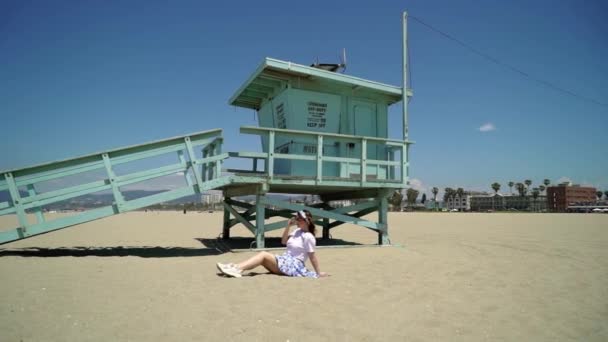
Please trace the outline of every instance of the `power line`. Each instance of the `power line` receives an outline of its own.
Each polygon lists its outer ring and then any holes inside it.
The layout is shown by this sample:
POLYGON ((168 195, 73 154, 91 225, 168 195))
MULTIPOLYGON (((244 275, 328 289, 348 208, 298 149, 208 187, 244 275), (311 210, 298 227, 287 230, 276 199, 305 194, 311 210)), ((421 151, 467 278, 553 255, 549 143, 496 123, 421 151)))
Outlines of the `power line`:
POLYGON ((510 70, 528 79, 536 82, 554 90, 567 94, 576 98, 590 102, 601 106, 608 107, 608 104, 596 100, 592 98, 581 95, 574 92, 555 85, 547 81, 536 78, 524 71, 498 59, 482 52, 468 44, 436 28, 428 24, 416 17, 410 15, 409 17, 426 27, 450 40, 455 42, 476 54, 492 62, 510 70))

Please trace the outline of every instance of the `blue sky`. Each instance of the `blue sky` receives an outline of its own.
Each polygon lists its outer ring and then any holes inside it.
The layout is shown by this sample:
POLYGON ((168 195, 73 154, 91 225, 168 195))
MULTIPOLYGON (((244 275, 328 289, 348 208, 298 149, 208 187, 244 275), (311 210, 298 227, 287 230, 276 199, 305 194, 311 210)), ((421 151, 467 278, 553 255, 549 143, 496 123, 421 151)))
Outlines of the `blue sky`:
MULTIPOLYGON (((253 111, 230 107, 226 101, 266 56, 307 64, 316 60, 335 62, 340 48, 348 49, 348 74, 394 85, 401 85, 401 12, 406 9, 410 14, 484 52, 547 82, 608 104, 608 6, 600 1, 474 1, 274 2, 253 2, 59 1, 3 1, 0 5, 0 122, 3 139, 0 148, 0 169, 10 169, 213 128, 223 128, 227 151, 258 149, 259 139, 238 134, 238 126, 256 124, 253 111)), ((433 186, 486 190, 496 180, 506 189, 506 182, 532 179, 537 186, 545 177, 555 181, 567 179, 608 190, 608 153, 607 146, 608 108, 557 92, 492 63, 410 19, 409 39, 414 97, 410 104, 410 137, 417 142, 411 149, 411 175, 413 185, 425 191, 433 186)), ((401 137, 400 103, 390 108, 391 137, 401 137)))

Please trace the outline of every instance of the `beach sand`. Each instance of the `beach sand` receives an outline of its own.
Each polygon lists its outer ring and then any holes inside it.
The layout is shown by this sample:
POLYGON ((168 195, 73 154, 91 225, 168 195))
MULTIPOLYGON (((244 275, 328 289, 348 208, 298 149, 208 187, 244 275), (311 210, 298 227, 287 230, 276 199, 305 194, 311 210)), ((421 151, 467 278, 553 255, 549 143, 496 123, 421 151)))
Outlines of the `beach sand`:
MULTIPOLYGON (((0 341, 396 341, 608 341, 608 214, 550 214, 388 213, 392 247, 326 248, 317 251, 322 269, 333 275, 323 279, 297 279, 266 274, 260 267, 251 277, 225 278, 217 274, 215 262, 238 262, 254 253, 220 253, 206 246, 198 239, 214 239, 221 231, 222 213, 134 212, 100 220, 63 230, 0 246, 0 341)), ((374 244, 377 238, 375 233, 360 227, 345 225, 332 230, 333 237, 357 243, 374 244)), ((244 227, 233 228, 233 236, 251 236, 244 227)), ((0 226, 7 227, 13 218, 0 217, 0 226)))

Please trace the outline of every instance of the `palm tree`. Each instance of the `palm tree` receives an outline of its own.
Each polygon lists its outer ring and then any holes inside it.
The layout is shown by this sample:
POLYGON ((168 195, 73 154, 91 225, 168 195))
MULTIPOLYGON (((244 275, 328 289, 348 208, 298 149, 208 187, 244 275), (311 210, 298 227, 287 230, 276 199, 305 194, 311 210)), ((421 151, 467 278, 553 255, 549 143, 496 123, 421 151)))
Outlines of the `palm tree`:
POLYGON ((456 191, 456 195, 458 196, 460 205, 462 205, 462 199, 464 195, 464 189, 462 188, 458 188, 456 191))
POLYGON ((449 199, 452 198, 454 190, 452 188, 448 187, 447 186, 444 190, 444 205, 447 206, 449 199))
POLYGON ((511 180, 508 184, 508 185, 510 189, 510 193, 512 194, 512 187, 513 187, 515 183, 512 181, 511 180))
POLYGON ((603 192, 598 190, 597 192, 596 190, 596 195, 598 199, 598 201, 601 200, 603 193, 603 192))
POLYGON ((537 204, 536 206, 537 199, 540 193, 539 188, 534 188, 532 191, 532 196, 534 199, 535 212, 536 210, 537 204))
POLYGON ((394 211, 400 211, 402 210, 401 203, 403 199, 403 194, 399 191, 395 190, 391 197, 389 195, 388 201, 391 205, 394 211))
POLYGON ((550 180, 548 179, 544 179, 543 183, 547 188, 550 184, 550 180))
POLYGON ((608 191, 606 191, 604 192, 605 198, 607 201, 608 199, 608 191))
MULTIPOLYGON (((542 192, 544 192, 546 189, 547 188, 543 185, 541 185, 537 188, 542 192)), ((546 193, 545 194, 546 196, 546 193)))
POLYGON ((435 197, 433 197, 435 208, 435 210, 439 209, 437 207, 437 202, 436 200, 439 189, 437 187, 433 187, 432 190, 433 196, 435 197))
POLYGON ((493 203, 493 210, 495 210, 495 198, 501 186, 499 183, 495 182, 496 183, 491 184, 492 189, 495 191, 495 196, 494 196, 492 201, 493 203))
POLYGON ((515 184, 516 189, 521 197, 525 196, 526 192, 526 190, 524 184, 519 182, 515 184))
POLYGON ((532 180, 527 179, 527 180, 524 181, 524 183, 526 186, 526 190, 530 189, 531 183, 532 185, 532 180))
POLYGON ((419 193, 419 191, 412 188, 408 188, 410 189, 407 189, 406 194, 407 201, 410 207, 411 209, 415 203, 419 193))

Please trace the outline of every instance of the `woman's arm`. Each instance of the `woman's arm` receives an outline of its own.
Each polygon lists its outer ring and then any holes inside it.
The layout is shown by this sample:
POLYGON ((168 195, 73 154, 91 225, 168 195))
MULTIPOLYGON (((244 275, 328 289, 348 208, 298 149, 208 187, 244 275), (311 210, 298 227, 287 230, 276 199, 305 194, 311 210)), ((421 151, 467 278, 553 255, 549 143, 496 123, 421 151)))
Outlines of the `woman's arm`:
POLYGON ((283 232, 281 240, 282 245, 286 245, 289 238, 290 228, 293 223, 294 225, 294 220, 292 219, 291 218, 288 222, 286 227, 283 232))
POLYGON ((315 253, 316 252, 313 252, 309 253, 309 258, 312 264, 315 271, 320 277, 324 277, 330 275, 328 274, 320 271, 320 268, 318 259, 315 253))

